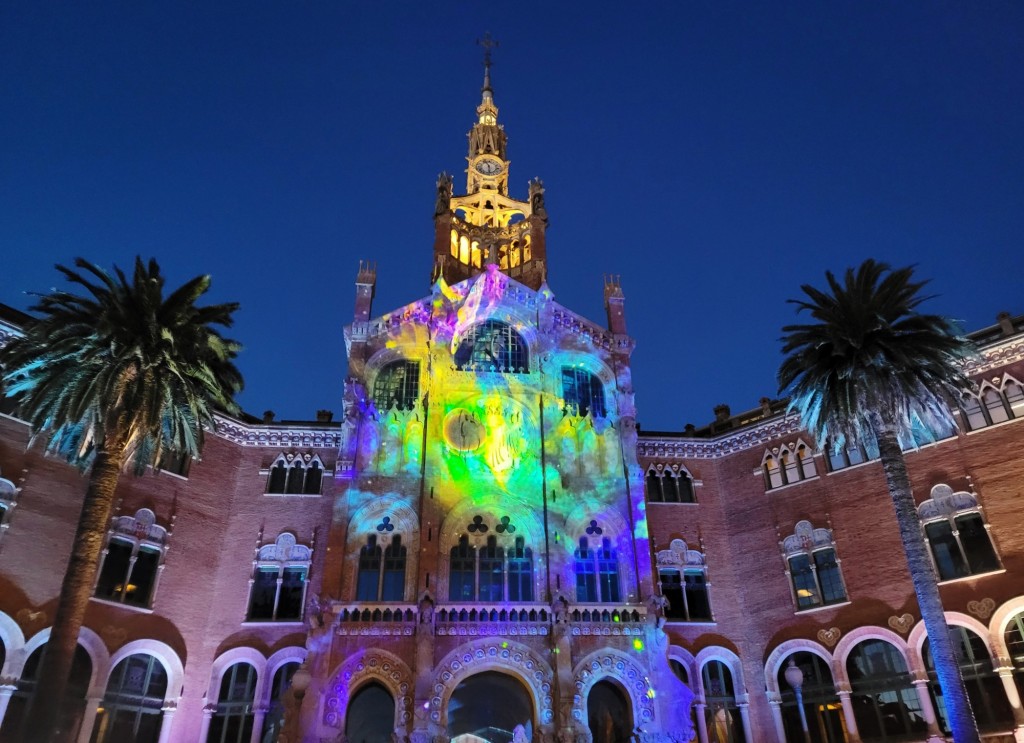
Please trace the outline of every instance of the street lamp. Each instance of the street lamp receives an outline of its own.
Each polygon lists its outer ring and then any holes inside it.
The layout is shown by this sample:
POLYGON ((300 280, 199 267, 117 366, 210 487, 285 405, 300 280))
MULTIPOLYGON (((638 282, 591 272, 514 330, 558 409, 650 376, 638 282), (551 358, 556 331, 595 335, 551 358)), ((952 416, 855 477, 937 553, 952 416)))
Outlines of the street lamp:
POLYGON ((794 689, 798 708, 801 726, 805 743, 811 743, 805 711, 802 696, 802 688, 804 680, 804 675, 802 670, 795 664, 795 660, 791 656, 787 667, 784 672, 784 676, 787 682, 794 689))

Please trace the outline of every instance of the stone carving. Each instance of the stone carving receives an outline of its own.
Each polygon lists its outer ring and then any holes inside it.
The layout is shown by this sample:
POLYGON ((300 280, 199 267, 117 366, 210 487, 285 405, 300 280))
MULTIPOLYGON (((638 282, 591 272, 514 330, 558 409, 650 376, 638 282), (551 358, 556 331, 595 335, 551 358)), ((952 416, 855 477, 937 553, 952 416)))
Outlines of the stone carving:
POLYGON ((906 634, 912 627, 914 623, 914 618, 910 613, 905 613, 900 616, 893 615, 888 620, 888 626, 901 634, 906 634))
POLYGON ((438 177, 436 184, 437 192, 434 216, 436 217, 447 213, 450 209, 450 204, 453 192, 453 177, 443 171, 438 177))
POLYGON ((977 601, 969 601, 967 604, 967 611, 971 614, 986 622, 992 614, 996 606, 996 602, 990 598, 985 598, 977 601))
POLYGON ((323 701, 323 723, 333 728, 340 729, 351 690, 359 687, 365 679, 370 678, 377 680, 391 693, 396 702, 396 724, 406 724, 412 718, 412 692, 413 682, 412 675, 408 667, 402 660, 390 653, 379 649, 369 649, 346 662, 337 676, 327 687, 330 691, 323 701))
POLYGON ((258 560, 282 562, 287 561, 311 561, 312 549, 306 546, 297 544, 295 536, 289 532, 282 532, 277 538, 274 543, 260 547, 258 553, 258 560))
POLYGON ((931 497, 918 506, 919 515, 922 521, 950 516, 961 511, 977 509, 979 505, 975 496, 967 492, 954 492, 950 486, 945 484, 937 484, 931 490, 931 497))
POLYGON ((689 549, 683 539, 676 539, 671 541, 669 550, 661 550, 656 553, 657 567, 679 567, 688 566, 703 567, 705 563, 705 555, 698 551, 689 549))
POLYGON ((784 538, 782 545, 786 555, 808 551, 822 547, 830 547, 832 543, 832 531, 824 528, 814 528, 809 521, 804 520, 795 524, 794 533, 784 538))
POLYGON ((652 689, 650 685, 648 672, 629 657, 615 652, 598 652, 583 660, 574 672, 576 693, 574 697, 573 719, 584 722, 587 718, 586 700, 593 685, 604 678, 614 678, 626 689, 632 701, 636 724, 645 726, 655 722, 655 712, 652 689))
POLYGON ((817 634, 818 640, 828 647, 831 648, 835 646, 839 640, 842 633, 840 629, 836 627, 831 627, 833 628, 819 630, 817 634))
POLYGON ((143 508, 138 510, 134 516, 120 516, 113 519, 112 531, 116 534, 123 535, 133 539, 144 540, 163 545, 167 536, 167 530, 163 527, 156 524, 156 517, 153 511, 147 508, 143 508))

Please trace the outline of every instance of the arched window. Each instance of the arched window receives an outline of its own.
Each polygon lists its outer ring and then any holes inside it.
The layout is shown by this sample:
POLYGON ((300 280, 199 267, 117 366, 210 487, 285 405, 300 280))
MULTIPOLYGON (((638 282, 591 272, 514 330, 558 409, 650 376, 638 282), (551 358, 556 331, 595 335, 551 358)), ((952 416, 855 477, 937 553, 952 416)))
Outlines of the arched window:
POLYGON ((793 592, 793 597, 798 611, 843 602, 847 600, 839 562, 830 529, 814 528, 809 521, 803 520, 795 525, 794 533, 783 540, 781 546, 793 592))
POLYGON ((253 706, 257 677, 256 667, 246 662, 238 662, 228 668, 222 678, 216 708, 212 717, 206 743, 247 743, 251 740, 254 721, 253 706))
MULTIPOLYGON (((75 740, 81 724, 85 706, 85 700, 92 673, 92 661, 87 651, 81 645, 77 645, 73 656, 72 665, 63 703, 53 711, 61 717, 58 726, 61 731, 69 731, 66 739, 75 740)), ((10 699, 0 732, 0 740, 20 740, 18 732, 26 721, 25 716, 29 702, 35 695, 39 667, 45 644, 34 650, 25 662, 22 674, 10 699)), ((51 710, 56 706, 51 704, 51 710)))
POLYGON ((602 418, 606 416, 604 386, 598 376, 584 369, 567 366, 562 366, 562 385, 564 404, 564 411, 569 414, 585 416, 589 414, 596 418, 602 418))
POLYGON ((395 709, 395 701, 391 694, 380 683, 372 682, 354 692, 346 710, 345 740, 372 743, 393 741, 395 709))
POLYGON ((781 694, 781 709, 786 736, 786 740, 797 741, 803 740, 802 724, 795 691, 786 678, 787 670, 791 661, 802 672, 801 697, 811 743, 845 743, 844 727, 840 700, 836 692, 831 671, 827 663, 815 654, 801 650, 789 656, 780 667, 778 673, 778 684, 781 694))
POLYGON ((301 455, 290 453, 279 455, 270 469, 266 489, 267 494, 316 495, 320 493, 324 471, 323 465, 318 455, 312 454, 301 455))
POLYGON ((1011 376, 1005 376, 999 389, 986 382, 977 397, 968 391, 963 394, 960 405, 969 430, 975 430, 1021 417, 1024 412, 1024 390, 1019 382, 1011 376))
POLYGON ((250 587, 248 621, 302 621, 307 581, 311 562, 312 548, 297 544, 294 535, 288 532, 282 532, 274 543, 259 548, 250 587))
POLYGON ((290 686, 292 678, 300 665, 297 661, 283 663, 276 671, 272 683, 268 708, 261 733, 260 741, 277 741, 283 726, 284 718, 284 696, 290 686))
POLYGON ((801 441, 797 441, 795 445, 785 445, 775 451, 767 450, 762 459, 762 469, 765 480, 766 489, 772 489, 796 483, 817 476, 816 468, 813 451, 801 441))
POLYGON ((95 592, 95 597, 129 605, 149 608, 152 604, 167 546, 168 532, 164 527, 158 525, 153 510, 142 508, 133 516, 117 516, 109 533, 107 547, 102 556, 95 592))
POLYGON ((969 430, 976 430, 987 426, 988 422, 983 411, 980 399, 966 391, 961 398, 961 408, 969 430))
MULTIPOLYGON (((979 730, 988 731, 1012 727, 1013 715, 1000 678, 995 671, 991 656, 983 639, 963 626, 950 625, 949 631, 962 676, 979 730)), ((929 687, 941 728, 947 733, 951 732, 947 712, 930 650, 930 643, 926 638, 922 653, 929 680, 929 687)))
POLYGON ((373 393, 373 398, 375 406, 378 411, 386 411, 395 408, 399 410, 409 410, 415 406, 419 398, 419 385, 420 365, 418 361, 402 359, 385 364, 378 372, 374 380, 373 393))
POLYGON ((160 734, 167 683, 167 677, 164 667, 157 658, 148 654, 135 654, 122 659, 112 671, 95 725, 92 743, 121 743, 128 740, 134 743, 157 743, 160 734))
POLYGON ((515 602, 533 602, 533 573, 532 550, 525 546, 524 537, 516 537, 513 549, 509 550, 508 557, 508 572, 509 600, 515 602))
POLYGON ((668 550, 657 551, 656 558, 662 595, 668 602, 664 616, 670 621, 708 622, 713 620, 710 604, 705 555, 697 550, 688 549, 686 544, 681 538, 672 541, 668 550))
POLYGON ((731 671, 722 661, 712 660, 705 664, 702 670, 702 678, 704 686, 706 706, 705 715, 709 741, 716 743, 745 743, 745 739, 740 711, 737 702, 731 671))
POLYGON ((1004 634, 1004 638, 1013 669, 1013 673, 1019 693, 1024 697, 1024 611, 1013 616, 1008 624, 1004 634))
POLYGON ((382 551, 377 541, 377 535, 369 535, 366 544, 361 548, 358 566, 356 601, 403 601, 405 592, 405 578, 407 554, 406 548, 402 543, 400 535, 393 535, 387 547, 382 551))
POLYGON ((858 729, 863 741, 882 741, 901 740, 916 734, 925 735, 927 729, 920 703, 904 658, 893 645, 883 640, 872 639, 863 641, 854 647, 847 660, 847 672, 852 686, 852 702, 858 729))
POLYGON ((588 537, 580 537, 579 546, 574 552, 576 581, 577 585, 576 596, 578 602, 597 602, 614 603, 620 601, 620 592, 617 555, 608 538, 601 539, 600 547, 590 548, 588 537))
POLYGON ((931 498, 918 505, 918 511, 939 577, 942 581, 991 572, 1001 567, 993 547, 976 498, 973 494, 965 492, 955 492, 947 485, 941 484, 932 487, 931 498))
POLYGON ((461 338, 455 354, 455 365, 458 370, 529 373, 529 362, 527 345, 521 336, 508 324, 494 320, 488 320, 469 328, 461 338))
MULTIPOLYGON (((462 535, 450 553, 449 598, 453 601, 477 601, 494 603, 505 600, 506 594, 510 601, 522 602, 533 601, 533 575, 532 550, 526 546, 524 537, 516 537, 512 545, 507 548, 500 544, 498 535, 488 535, 478 548, 471 544, 467 535, 462 535)), ((498 533, 507 534, 516 530, 507 517, 503 517, 497 528, 498 533)), ((469 527, 472 532, 482 532, 487 530, 482 517, 477 516, 469 527)))
POLYGON ((453 601, 474 601, 476 594, 476 584, 475 580, 476 562, 475 549, 469 544, 468 537, 464 535, 459 538, 458 544, 451 549, 450 561, 449 598, 453 601))
POLYGON ((653 502, 678 503, 695 503, 693 481, 683 467, 675 471, 670 466, 665 466, 660 472, 652 467, 648 472, 646 478, 648 501, 653 502))

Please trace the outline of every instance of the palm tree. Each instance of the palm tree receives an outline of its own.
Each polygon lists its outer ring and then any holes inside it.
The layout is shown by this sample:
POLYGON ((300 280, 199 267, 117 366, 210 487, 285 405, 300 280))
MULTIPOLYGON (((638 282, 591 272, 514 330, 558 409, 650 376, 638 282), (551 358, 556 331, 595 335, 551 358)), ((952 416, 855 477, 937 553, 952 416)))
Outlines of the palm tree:
POLYGON ((936 431, 956 426, 948 402, 969 385, 962 363, 975 352, 947 318, 916 312, 919 305, 928 298, 918 294, 926 282, 914 282, 911 267, 896 270, 870 259, 856 269, 847 269, 842 283, 827 271, 828 293, 807 285, 800 287, 808 299, 789 300, 801 311, 808 311, 815 323, 784 326, 783 351, 786 356, 778 371, 779 388, 791 396, 790 408, 798 411, 806 429, 820 442, 840 447, 850 440, 876 443, 925 628, 928 635, 954 738, 957 743, 980 740, 945 619, 934 569, 923 536, 899 439, 918 424, 936 431))
POLYGON ((42 661, 33 702, 22 733, 28 741, 65 741, 70 731, 58 730, 60 715, 53 714, 53 700, 62 700, 85 611, 95 582, 98 560, 111 517, 115 490, 121 473, 130 463, 138 475, 166 451, 196 457, 202 444, 203 428, 214 428, 214 410, 237 411, 233 398, 243 384, 233 360, 241 346, 223 337, 212 325, 230 326, 237 304, 195 305, 211 284, 209 276, 196 276, 164 299, 164 279, 155 260, 145 264, 137 257, 131 281, 116 267, 115 276, 80 258, 74 264, 80 271, 56 266, 68 281, 87 290, 83 296, 60 290, 40 296, 24 335, 0 350, 0 366, 7 389, 35 434, 46 435, 48 448, 84 469, 91 468, 85 497, 51 632, 42 661))

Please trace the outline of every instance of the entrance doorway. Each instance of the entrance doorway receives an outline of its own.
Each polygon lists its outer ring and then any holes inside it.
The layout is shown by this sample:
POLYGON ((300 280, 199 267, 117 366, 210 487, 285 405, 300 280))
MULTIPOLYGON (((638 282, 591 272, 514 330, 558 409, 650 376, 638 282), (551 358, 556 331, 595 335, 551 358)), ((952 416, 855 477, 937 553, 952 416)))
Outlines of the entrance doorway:
POLYGON ((631 706, 624 692, 613 682, 605 680, 596 683, 591 689, 587 698, 588 724, 592 737, 593 743, 627 743, 631 740, 633 727, 631 706))
POLYGON ((395 719, 395 703, 391 694, 379 683, 371 683, 361 688, 351 699, 347 708, 345 733, 348 743, 391 743, 395 719))
POLYGON ((532 740, 534 727, 533 705, 528 691, 518 679, 505 673, 490 671, 472 675, 460 682, 451 696, 448 707, 448 735, 451 740, 460 743, 478 743, 483 740, 492 743, 511 743, 516 727, 521 725, 527 741, 532 740))

